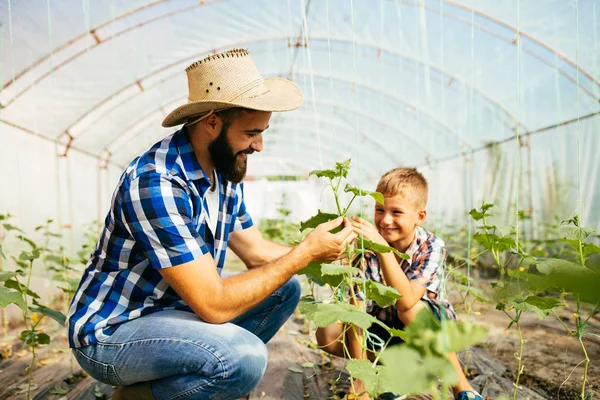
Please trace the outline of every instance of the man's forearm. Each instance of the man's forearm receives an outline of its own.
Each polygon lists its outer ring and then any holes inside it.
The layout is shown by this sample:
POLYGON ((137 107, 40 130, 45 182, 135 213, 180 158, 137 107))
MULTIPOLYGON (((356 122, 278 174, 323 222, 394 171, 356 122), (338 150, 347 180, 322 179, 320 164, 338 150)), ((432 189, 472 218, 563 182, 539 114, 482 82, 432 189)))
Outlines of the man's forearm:
POLYGON ((264 240, 261 246, 260 250, 257 254, 255 258, 248 262, 246 265, 248 269, 251 269, 262 266, 285 255, 285 254, 289 253, 292 247, 284 245, 268 240, 264 240))
POLYGON ((297 246, 286 253, 282 256, 263 265, 249 270, 240 274, 222 279, 216 298, 215 305, 211 314, 211 323, 223 323, 231 320, 256 306, 289 280, 292 276, 311 261, 310 255, 303 246, 297 246))

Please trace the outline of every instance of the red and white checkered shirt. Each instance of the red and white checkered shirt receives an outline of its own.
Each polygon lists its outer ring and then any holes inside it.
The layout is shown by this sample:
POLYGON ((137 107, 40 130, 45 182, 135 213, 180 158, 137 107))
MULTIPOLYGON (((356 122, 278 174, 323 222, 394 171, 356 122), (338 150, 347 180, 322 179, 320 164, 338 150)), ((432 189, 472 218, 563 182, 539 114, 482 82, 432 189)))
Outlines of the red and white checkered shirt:
MULTIPOLYGON (((447 299, 440 295, 440 281, 443 277, 447 255, 447 250, 443 240, 421 227, 417 227, 415 239, 404 253, 411 255, 411 260, 400 260, 399 264, 409 280, 415 280, 427 289, 421 300, 427 303, 439 319, 442 315, 442 308, 445 312, 443 318, 457 319, 454 309, 447 299)), ((364 270, 364 278, 380 283, 385 284, 377 256, 372 254, 367 254, 364 270)), ((397 320, 395 306, 384 308, 379 307, 374 301, 369 301, 366 306, 367 312, 384 322, 397 320)), ((366 297, 357 285, 357 296, 361 301, 366 297)))

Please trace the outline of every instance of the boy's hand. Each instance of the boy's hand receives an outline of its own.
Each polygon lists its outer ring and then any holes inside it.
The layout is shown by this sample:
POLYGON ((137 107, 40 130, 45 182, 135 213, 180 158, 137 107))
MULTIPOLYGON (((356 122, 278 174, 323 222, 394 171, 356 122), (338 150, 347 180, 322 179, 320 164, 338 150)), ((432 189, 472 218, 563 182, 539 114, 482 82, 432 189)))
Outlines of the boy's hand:
POLYGON ((351 217, 351 224, 353 228, 355 233, 363 236, 364 238, 369 240, 378 244, 388 246, 388 244, 385 240, 379 233, 377 229, 374 225, 367 221, 361 218, 353 216, 355 217, 351 217))

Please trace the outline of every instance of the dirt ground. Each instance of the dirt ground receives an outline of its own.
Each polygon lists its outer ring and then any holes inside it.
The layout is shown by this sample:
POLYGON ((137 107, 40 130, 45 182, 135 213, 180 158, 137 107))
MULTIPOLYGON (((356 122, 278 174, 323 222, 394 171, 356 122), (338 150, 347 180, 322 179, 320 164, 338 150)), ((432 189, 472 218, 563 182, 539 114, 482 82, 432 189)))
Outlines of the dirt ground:
MULTIPOLYGON (((250 395, 251 400, 285 399, 290 400, 319 399, 337 399, 348 386, 347 375, 343 370, 345 363, 343 359, 331 358, 307 346, 314 336, 298 312, 282 329, 268 345, 270 353, 268 369, 262 381, 250 395)), ((524 347, 524 372, 520 383, 524 391, 519 400, 532 399, 580 399, 583 353, 577 338, 567 336, 564 329, 552 315, 541 322, 533 313, 528 313, 522 319, 523 333, 526 340, 524 347)), ((461 355, 464 360, 470 359, 468 366, 474 370, 473 381, 475 388, 487 388, 487 399, 496 398, 497 394, 511 395, 517 364, 515 354, 518 350, 518 339, 516 327, 506 330, 509 320, 505 315, 489 306, 485 307, 479 305, 474 308, 473 321, 489 327, 489 337, 472 351, 470 356, 461 355), (493 392, 489 383, 504 381, 504 387, 496 386, 493 392)), ((66 347, 66 332, 53 321, 48 321, 48 331, 54 342, 40 350, 34 372, 37 387, 33 392, 32 398, 54 400, 77 399, 109 399, 114 389, 81 374, 80 368, 75 364, 71 370, 71 353, 66 347)), ((20 400, 26 397, 20 393, 27 379, 26 369, 31 359, 30 353, 22 349, 16 337, 21 329, 14 325, 9 334, 0 338, 0 400, 20 400)), ((590 320, 589 332, 597 336, 586 337, 584 341, 590 360, 587 391, 593 391, 593 398, 600 398, 600 321, 598 315, 590 320)), ((560 311, 567 324, 572 328, 574 308, 570 308, 560 311)), ((470 320, 470 316, 459 310, 460 319, 470 320)), ((430 399, 426 394, 412 399, 430 399)))
MULTIPOLYGON (((523 354, 524 369, 520 384, 529 387, 535 387, 544 392, 551 399, 580 399, 581 386, 584 367, 584 353, 576 337, 569 336, 556 318, 552 315, 541 321, 531 312, 522 317, 522 332, 525 340, 523 354)), ((506 315, 495 310, 486 310, 482 307, 478 307, 478 314, 473 317, 476 322, 489 328, 489 335, 487 340, 477 346, 507 366, 512 376, 516 374, 518 363, 515 354, 520 346, 516 327, 506 330, 510 321, 506 315)), ((586 336, 584 342, 589 359, 587 392, 593 391, 593 398, 600 398, 600 336, 592 337, 586 336)), ((561 316, 569 328, 574 328, 573 309, 564 309, 561 316)), ((600 335, 600 321, 596 318, 591 318, 589 325, 588 332, 596 335, 600 335)), ((469 319, 464 314, 462 319, 469 319)))

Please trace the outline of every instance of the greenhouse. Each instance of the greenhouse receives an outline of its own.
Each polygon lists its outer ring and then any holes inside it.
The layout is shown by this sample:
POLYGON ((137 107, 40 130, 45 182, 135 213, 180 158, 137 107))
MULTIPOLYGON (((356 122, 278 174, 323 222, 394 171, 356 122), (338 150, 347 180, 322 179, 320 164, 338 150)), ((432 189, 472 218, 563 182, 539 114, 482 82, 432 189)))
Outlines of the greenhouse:
POLYGON ((600 393, 600 0, 1 0, 0 5, 0 167, 4 170, 0 200, 0 399, 474 399, 593 399, 600 393), (197 345, 194 349, 151 345, 157 339, 197 345), (199 347, 220 360, 214 367, 199 347), (186 333, 207 330, 207 338, 186 333), (265 310, 274 297, 282 303, 265 310))

